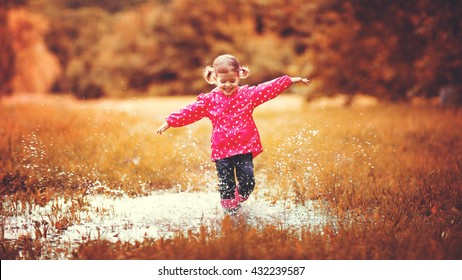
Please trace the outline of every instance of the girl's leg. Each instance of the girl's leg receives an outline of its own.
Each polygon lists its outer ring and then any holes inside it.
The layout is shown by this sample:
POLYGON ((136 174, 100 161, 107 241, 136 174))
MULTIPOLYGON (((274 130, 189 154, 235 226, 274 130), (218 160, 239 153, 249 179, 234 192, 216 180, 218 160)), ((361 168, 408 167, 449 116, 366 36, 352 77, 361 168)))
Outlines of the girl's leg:
POLYGON ((235 195, 234 193, 236 186, 234 167, 232 158, 226 158, 222 159, 216 161, 216 165, 218 176, 218 188, 220 195, 221 200, 221 204, 224 209, 229 210, 237 209, 239 205, 238 199, 235 199, 235 195))
POLYGON ((247 154, 241 155, 236 159, 236 176, 239 183, 239 187, 238 191, 239 195, 238 199, 240 203, 248 199, 249 196, 254 189, 255 185, 255 180, 253 162, 253 158, 251 153, 247 154))

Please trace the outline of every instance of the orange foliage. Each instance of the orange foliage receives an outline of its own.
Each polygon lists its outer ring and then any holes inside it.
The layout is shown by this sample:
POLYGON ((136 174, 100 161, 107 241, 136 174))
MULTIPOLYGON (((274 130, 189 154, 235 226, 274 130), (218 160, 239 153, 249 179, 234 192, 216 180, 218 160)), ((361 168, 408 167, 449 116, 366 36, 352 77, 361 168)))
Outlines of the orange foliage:
POLYGON ((15 55, 15 73, 12 82, 13 92, 20 92, 42 93, 49 92, 53 84, 61 72, 61 67, 56 57, 48 50, 44 40, 44 36, 48 29, 48 23, 47 19, 41 16, 22 9, 14 9, 9 11, 8 24, 10 30, 13 36, 13 47, 15 55))
POLYGON ((7 18, 7 14, 6 10, 0 7, 0 95, 11 92, 11 80, 13 72, 14 62, 14 54, 12 46, 12 38, 11 34, 9 30, 6 26, 7 18))

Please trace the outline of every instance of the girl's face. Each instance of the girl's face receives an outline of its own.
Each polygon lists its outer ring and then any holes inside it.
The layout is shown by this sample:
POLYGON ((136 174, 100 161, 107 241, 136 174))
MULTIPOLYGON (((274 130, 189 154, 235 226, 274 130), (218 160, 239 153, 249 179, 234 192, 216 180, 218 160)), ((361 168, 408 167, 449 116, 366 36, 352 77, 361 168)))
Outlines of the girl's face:
POLYGON ((231 71, 230 71, 226 73, 217 73, 216 80, 216 85, 219 89, 221 91, 227 96, 231 95, 237 90, 239 82, 239 77, 238 73, 231 71))

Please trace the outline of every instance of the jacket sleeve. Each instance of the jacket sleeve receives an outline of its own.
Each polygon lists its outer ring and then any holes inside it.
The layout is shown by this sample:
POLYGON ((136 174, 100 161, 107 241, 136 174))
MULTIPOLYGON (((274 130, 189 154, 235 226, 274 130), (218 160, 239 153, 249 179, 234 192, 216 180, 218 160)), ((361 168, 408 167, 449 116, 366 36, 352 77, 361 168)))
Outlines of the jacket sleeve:
POLYGON ((256 86, 250 87, 248 89, 250 93, 250 99, 252 103, 254 108, 276 97, 291 86, 292 82, 289 76, 285 75, 270 81, 260 84, 256 86))
POLYGON ((188 105, 183 108, 176 111, 170 114, 166 119, 167 123, 172 127, 178 127, 185 126, 189 124, 193 123, 205 117, 206 113, 206 103, 204 99, 204 94, 200 94, 194 103, 188 105))

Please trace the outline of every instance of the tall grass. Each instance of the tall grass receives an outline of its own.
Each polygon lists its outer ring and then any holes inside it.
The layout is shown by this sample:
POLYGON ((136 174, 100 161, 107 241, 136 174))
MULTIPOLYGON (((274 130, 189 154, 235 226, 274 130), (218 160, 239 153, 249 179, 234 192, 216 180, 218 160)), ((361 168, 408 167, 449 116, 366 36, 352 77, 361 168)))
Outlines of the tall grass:
MULTIPOLYGON (((220 228, 202 228, 199 234, 178 234, 172 239, 147 239, 136 244, 95 240, 83 244, 72 256, 81 259, 292 259, 462 259, 462 111, 446 110, 432 106, 411 106, 407 104, 383 104, 375 107, 317 108, 309 105, 288 109, 284 105, 285 99, 281 96, 272 106, 259 108, 254 115, 260 130, 265 150, 255 161, 257 188, 269 201, 288 200, 301 204, 311 200, 326 202, 327 210, 337 219, 321 230, 303 229, 301 233, 275 225, 257 229, 242 222, 232 223, 225 219, 220 228)), ((210 124, 205 120, 185 128, 169 130, 165 136, 155 136, 155 130, 167 112, 186 101, 180 98, 177 104, 170 99, 148 99, 140 101, 98 102, 51 101, 45 102, 4 102, 0 107, 0 185, 2 198, 26 205, 43 204, 56 197, 81 200, 75 207, 84 207, 84 196, 98 192, 108 195, 125 194, 131 196, 148 195, 152 190, 174 188, 191 191, 216 188, 215 169, 209 158, 210 124)), ((2 258, 14 258, 18 248, 4 241, 2 258)), ((6 215, 11 209, 1 210, 6 215)))

